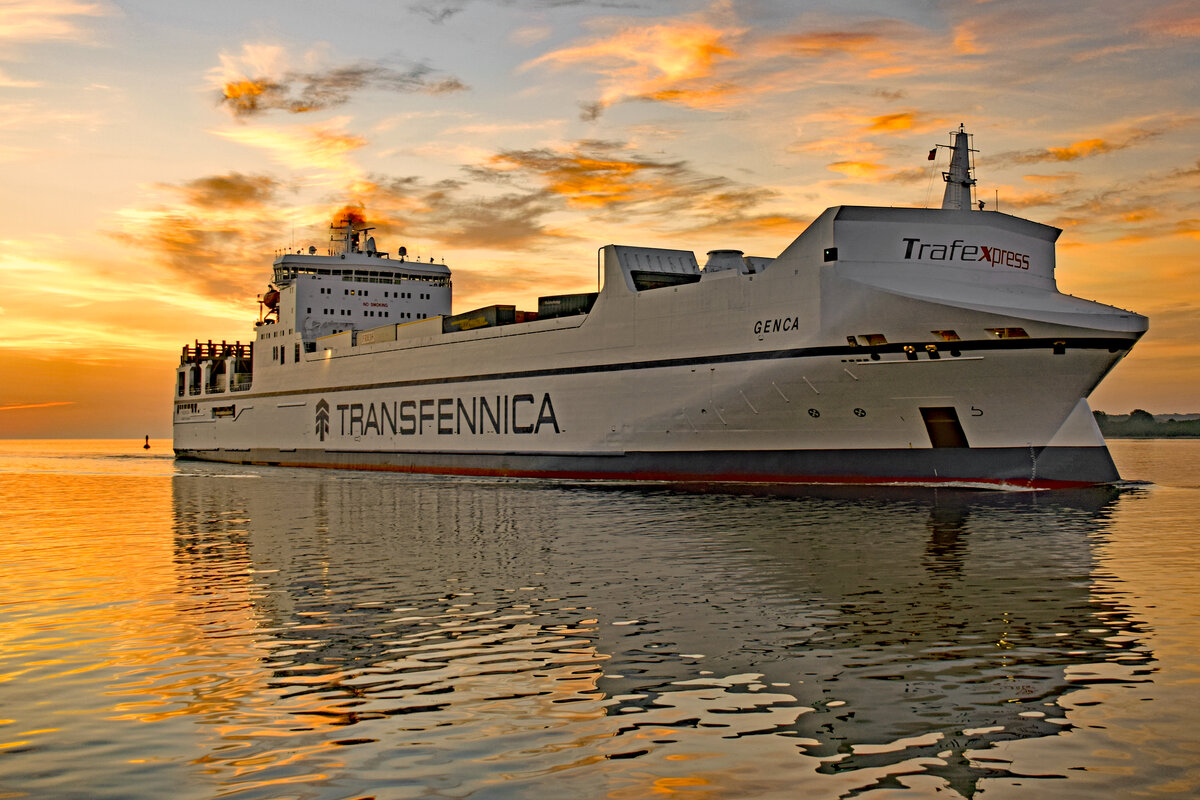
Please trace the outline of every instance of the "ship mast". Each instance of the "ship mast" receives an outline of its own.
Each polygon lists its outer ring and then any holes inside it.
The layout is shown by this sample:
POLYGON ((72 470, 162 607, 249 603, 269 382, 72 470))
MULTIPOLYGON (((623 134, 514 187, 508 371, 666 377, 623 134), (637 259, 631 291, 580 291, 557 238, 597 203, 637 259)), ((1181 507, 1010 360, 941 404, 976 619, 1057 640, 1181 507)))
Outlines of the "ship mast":
POLYGON ((365 243, 362 240, 362 234, 368 233, 375 228, 364 225, 356 227, 354 217, 347 214, 341 224, 335 223, 330 225, 330 242, 336 244, 341 243, 341 249, 331 249, 330 255, 348 255, 363 252, 362 245, 366 243, 369 254, 374 255, 374 238, 370 237, 365 243))
POLYGON ((961 123, 959 130, 953 133, 954 139, 950 168, 948 172, 943 173, 946 186, 941 209, 950 210, 972 210, 972 188, 976 182, 971 173, 970 157, 971 149, 969 145, 969 136, 961 123))

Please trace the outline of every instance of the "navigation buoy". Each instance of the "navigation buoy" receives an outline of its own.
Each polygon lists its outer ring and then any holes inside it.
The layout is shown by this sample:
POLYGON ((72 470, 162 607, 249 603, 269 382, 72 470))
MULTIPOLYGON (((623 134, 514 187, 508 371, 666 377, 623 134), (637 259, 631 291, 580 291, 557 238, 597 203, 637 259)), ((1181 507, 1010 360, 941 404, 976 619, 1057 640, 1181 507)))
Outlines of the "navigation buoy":
POLYGON ((146 435, 145 438, 144 449, 150 449, 149 436, 150 435, 146 435))

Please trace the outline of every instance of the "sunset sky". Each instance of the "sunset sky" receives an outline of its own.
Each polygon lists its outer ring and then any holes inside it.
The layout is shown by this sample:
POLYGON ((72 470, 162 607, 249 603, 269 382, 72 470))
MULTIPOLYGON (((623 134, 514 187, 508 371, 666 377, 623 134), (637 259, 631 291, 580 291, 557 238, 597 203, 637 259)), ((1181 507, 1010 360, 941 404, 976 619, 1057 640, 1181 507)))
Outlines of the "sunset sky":
POLYGON ((361 205, 383 248, 444 259, 453 270, 456 312, 499 301, 535 309, 537 296, 594 288, 596 248, 616 243, 776 255, 825 207, 840 204, 938 206, 946 157, 930 163, 925 155, 962 122, 975 136, 980 198, 1001 210, 1060 227, 1059 289, 1150 315, 1152 330, 1091 398, 1094 409, 1200 412, 1200 6, 1193 0, 987 0, 740 0, 736 3, 540 0, 419 0, 412 2, 0 0, 0 436, 170 436, 172 374, 182 345, 196 339, 248 340, 276 249, 327 242, 330 216, 344 204, 361 205))

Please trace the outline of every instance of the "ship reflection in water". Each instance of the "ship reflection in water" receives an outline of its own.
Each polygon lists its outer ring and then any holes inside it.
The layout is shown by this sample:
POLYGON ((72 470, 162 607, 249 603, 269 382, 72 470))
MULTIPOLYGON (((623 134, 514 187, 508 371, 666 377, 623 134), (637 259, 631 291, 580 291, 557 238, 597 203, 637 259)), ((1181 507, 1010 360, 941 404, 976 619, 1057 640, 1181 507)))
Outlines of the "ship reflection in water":
POLYGON ((1056 736, 1070 729, 1063 700, 1083 686, 1144 681, 1155 666, 1135 617, 1094 579, 1093 545, 1118 497, 1104 489, 1046 495, 820 492, 753 496, 280 470, 196 467, 174 477, 175 557, 183 594, 192 596, 215 674, 195 685, 196 714, 213 716, 203 767, 230 797, 274 797, 289 783, 303 797, 646 797, 677 792, 696 797, 832 797, 902 787, 969 797, 987 786, 1036 785, 1067 770, 1022 776, 1003 754, 1002 743, 1056 736))

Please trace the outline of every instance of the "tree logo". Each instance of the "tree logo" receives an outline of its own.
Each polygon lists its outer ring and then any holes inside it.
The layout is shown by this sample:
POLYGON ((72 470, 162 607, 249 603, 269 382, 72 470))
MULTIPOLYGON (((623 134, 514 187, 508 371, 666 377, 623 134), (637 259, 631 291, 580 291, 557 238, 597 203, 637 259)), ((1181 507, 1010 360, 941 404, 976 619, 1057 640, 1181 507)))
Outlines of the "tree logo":
POLYGON ((329 406, 326 400, 323 398, 318 401, 316 406, 315 419, 315 433, 319 435, 320 441, 324 441, 327 433, 329 432, 329 406))

